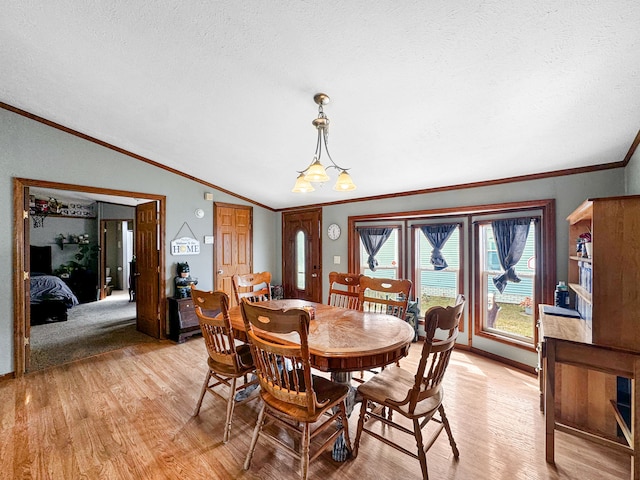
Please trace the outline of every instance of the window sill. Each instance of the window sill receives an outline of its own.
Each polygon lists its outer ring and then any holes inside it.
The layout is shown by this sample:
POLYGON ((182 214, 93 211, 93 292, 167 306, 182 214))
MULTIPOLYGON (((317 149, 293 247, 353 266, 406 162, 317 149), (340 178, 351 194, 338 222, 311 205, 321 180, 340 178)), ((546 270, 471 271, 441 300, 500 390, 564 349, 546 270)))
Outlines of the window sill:
POLYGON ((487 330, 476 333, 477 336, 513 346, 518 348, 532 352, 536 352, 535 343, 535 339, 528 340, 516 338, 506 335, 502 334, 492 331, 485 331, 487 330))

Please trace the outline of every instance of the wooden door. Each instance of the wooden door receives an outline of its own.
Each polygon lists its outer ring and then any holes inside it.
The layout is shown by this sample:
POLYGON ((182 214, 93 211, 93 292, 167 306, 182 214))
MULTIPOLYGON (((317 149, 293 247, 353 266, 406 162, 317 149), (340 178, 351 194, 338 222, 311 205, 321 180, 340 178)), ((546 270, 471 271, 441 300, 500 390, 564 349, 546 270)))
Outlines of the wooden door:
POLYGON ((158 223, 156 201, 137 205, 136 211, 135 253, 136 257, 136 294, 137 330, 156 338, 161 338, 159 303, 159 287, 160 283, 159 274, 158 223))
POLYGON ((214 203, 215 223, 214 227, 215 241, 215 266, 214 264, 216 290, 224 291, 229 297, 231 306, 237 305, 232 286, 232 277, 236 274, 252 273, 253 264, 252 259, 252 207, 248 206, 214 203))
POLYGON ((282 252, 283 266, 283 284, 285 298, 296 298, 321 303, 322 293, 321 235, 321 209, 313 209, 282 213, 283 230, 282 252))

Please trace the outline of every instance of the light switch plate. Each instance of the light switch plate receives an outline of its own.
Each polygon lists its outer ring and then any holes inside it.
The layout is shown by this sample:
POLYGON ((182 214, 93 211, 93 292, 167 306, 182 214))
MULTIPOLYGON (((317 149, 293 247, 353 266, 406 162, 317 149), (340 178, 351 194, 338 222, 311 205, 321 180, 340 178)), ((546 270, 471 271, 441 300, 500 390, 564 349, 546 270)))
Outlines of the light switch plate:
POLYGON ((204 239, 204 243, 207 244, 213 244, 214 242, 214 236, 205 236, 204 239))
POLYGON ((333 259, 333 263, 337 265, 341 263, 341 257, 339 256, 334 256, 333 259))

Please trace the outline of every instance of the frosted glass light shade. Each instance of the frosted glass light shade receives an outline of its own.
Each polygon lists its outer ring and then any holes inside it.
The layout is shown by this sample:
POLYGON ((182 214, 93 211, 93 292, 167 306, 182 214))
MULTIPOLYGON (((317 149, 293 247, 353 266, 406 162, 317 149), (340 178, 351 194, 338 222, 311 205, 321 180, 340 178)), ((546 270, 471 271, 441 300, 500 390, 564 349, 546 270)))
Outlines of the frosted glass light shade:
POLYGON ((294 186, 292 190, 293 193, 305 193, 314 191, 315 189, 312 184, 305 179, 302 172, 297 178, 294 186))
POLYGON ((319 183, 328 181, 331 179, 327 174, 325 169, 319 161, 320 160, 316 159, 307 169, 304 174, 304 178, 309 182, 319 183))
POLYGON ((353 182, 349 174, 344 170, 343 170, 338 177, 337 181, 333 188, 334 190, 339 191, 354 191, 357 187, 353 182))

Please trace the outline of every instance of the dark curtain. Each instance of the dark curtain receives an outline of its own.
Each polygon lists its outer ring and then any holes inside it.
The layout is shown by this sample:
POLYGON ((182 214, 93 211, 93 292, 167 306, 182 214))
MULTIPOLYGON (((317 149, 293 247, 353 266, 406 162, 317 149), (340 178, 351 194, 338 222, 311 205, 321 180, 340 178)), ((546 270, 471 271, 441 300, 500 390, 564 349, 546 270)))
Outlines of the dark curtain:
POLYGON ((445 224, 441 225, 431 225, 421 226, 420 229, 427 239, 433 249, 431 255, 431 263, 436 271, 439 270, 445 269, 448 265, 443 256, 441 250, 458 225, 456 224, 445 224))
POLYGON ((369 256, 368 259, 368 263, 370 270, 374 271, 378 263, 375 256, 393 232, 393 228, 357 228, 358 232, 363 243, 366 251, 369 256))
POLYGON ((493 278, 493 282, 498 291, 502 293, 506 287, 509 281, 516 283, 521 281, 515 271, 515 266, 521 258, 526 242, 531 221, 531 218, 519 218, 515 219, 496 220, 492 222, 492 226, 499 260, 504 272, 493 278))

